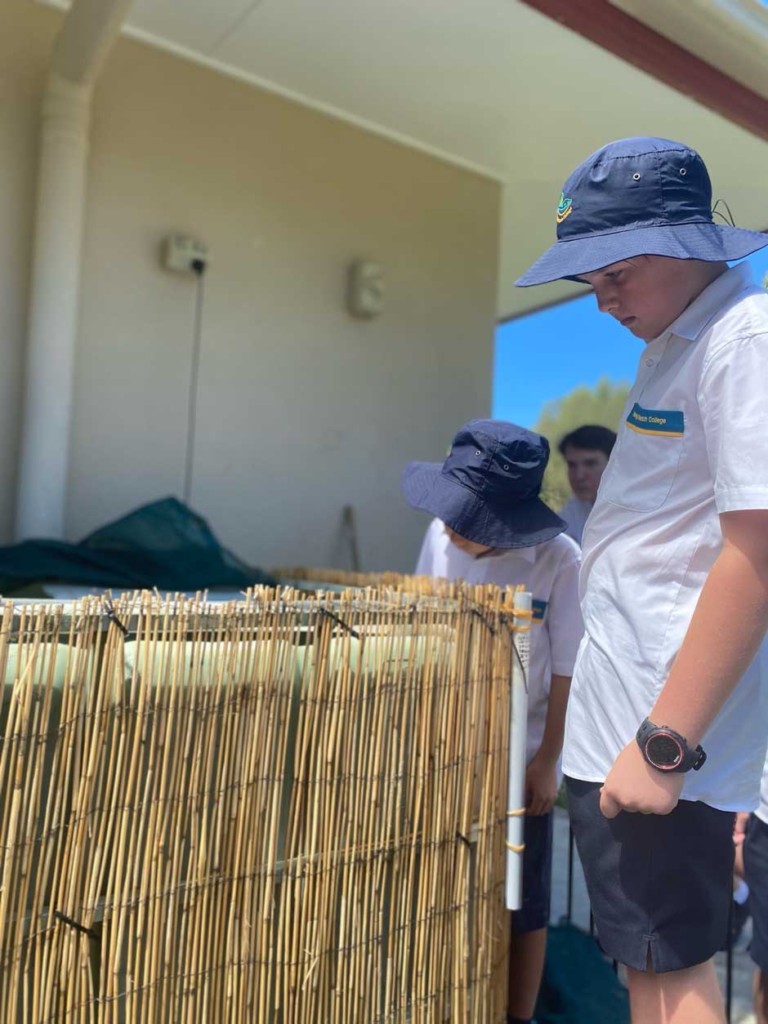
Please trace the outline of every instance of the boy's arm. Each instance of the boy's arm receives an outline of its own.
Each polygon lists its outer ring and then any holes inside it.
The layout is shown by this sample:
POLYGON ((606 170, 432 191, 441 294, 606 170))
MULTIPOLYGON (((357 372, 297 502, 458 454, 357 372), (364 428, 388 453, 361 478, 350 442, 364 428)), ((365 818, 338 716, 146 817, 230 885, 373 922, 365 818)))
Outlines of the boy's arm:
MULTIPOLYGON (((720 514, 723 547, 708 575, 682 645, 666 682, 648 716, 656 725, 667 725, 683 735, 691 746, 697 745, 756 654, 768 626, 768 510, 744 510, 720 514)), ((684 779, 681 773, 664 774, 645 763, 636 741, 632 740, 619 755, 609 773, 601 792, 601 810, 606 817, 613 817, 622 810, 662 814, 669 813, 677 804, 684 779)))
POLYGON ((526 769, 525 787, 526 811, 532 815, 540 815, 548 813, 554 804, 558 793, 557 763, 562 749, 566 708, 571 681, 571 677, 552 674, 544 732, 540 746, 526 769))
POLYGON ((566 709, 573 668, 579 643, 584 632, 578 597, 578 578, 581 558, 577 546, 569 540, 561 558, 551 591, 544 626, 535 628, 546 628, 551 660, 551 681, 543 736, 539 748, 526 769, 526 810, 531 814, 546 814, 553 805, 557 795, 557 763, 562 749, 566 709))

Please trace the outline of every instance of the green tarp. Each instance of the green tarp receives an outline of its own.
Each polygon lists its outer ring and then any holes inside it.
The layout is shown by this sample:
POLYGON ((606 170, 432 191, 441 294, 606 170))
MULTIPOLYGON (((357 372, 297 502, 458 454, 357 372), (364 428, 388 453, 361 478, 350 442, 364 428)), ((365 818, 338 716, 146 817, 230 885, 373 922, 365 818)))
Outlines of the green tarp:
POLYGON ((256 584, 276 582, 264 572, 243 562, 219 543, 206 521, 175 498, 167 498, 143 506, 94 532, 77 543, 40 539, 0 548, 0 593, 9 597, 35 583, 54 582, 103 588, 140 589, 156 587, 160 590, 178 592, 218 588, 237 590, 256 584))
POLYGON ((601 953, 594 938, 571 924, 563 923, 549 927, 546 964, 536 1014, 537 1024, 630 1024, 628 993, 616 975, 611 962, 601 953))

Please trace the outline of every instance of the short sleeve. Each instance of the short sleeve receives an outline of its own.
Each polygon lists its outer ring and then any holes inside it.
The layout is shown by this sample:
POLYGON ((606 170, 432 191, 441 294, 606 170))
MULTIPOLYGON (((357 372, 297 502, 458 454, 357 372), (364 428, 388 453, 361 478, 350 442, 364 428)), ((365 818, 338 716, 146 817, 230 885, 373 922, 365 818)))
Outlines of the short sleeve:
POLYGON ((554 675, 572 676, 577 652, 584 630, 578 591, 578 582, 580 566, 580 555, 574 546, 570 548, 559 566, 551 592, 547 618, 551 655, 551 670, 554 675))
POLYGON ((759 333, 736 338, 711 355, 703 367, 698 397, 703 420, 705 441, 713 483, 717 513, 751 509, 768 509, 768 333, 759 333))
POLYGON ((436 542, 440 534, 441 524, 439 520, 434 519, 427 530, 422 543, 415 570, 415 575, 433 576, 436 575, 435 569, 436 555, 436 542))

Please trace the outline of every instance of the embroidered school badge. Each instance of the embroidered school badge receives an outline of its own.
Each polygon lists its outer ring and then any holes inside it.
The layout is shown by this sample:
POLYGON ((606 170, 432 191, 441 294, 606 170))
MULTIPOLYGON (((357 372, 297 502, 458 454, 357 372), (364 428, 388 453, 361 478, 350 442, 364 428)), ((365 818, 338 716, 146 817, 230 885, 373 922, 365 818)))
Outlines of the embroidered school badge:
POLYGON ((558 205, 556 218, 557 224, 561 223, 569 216, 572 211, 572 199, 565 197, 563 192, 561 191, 558 205))
POLYGON ((682 437, 684 433, 684 414, 682 410, 656 410, 646 409, 635 403, 626 420, 626 425, 635 432, 660 437, 682 437))

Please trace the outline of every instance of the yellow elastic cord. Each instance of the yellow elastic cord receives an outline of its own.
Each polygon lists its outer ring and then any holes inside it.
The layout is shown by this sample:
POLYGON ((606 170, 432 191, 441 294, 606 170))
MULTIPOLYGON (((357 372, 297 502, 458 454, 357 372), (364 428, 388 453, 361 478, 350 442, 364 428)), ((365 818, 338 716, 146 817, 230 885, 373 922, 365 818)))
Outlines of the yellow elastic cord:
POLYGON ((533 610, 513 610, 513 616, 514 620, 522 619, 526 619, 529 621, 524 625, 520 625, 515 621, 513 624, 513 631, 518 632, 527 632, 531 630, 531 624, 533 617, 533 610))
MULTIPOLYGON (((509 851, 520 854, 525 850, 525 844, 516 844, 506 841, 506 846, 509 851)), ((520 817, 524 816, 526 813, 525 807, 520 809, 512 810, 506 812, 506 816, 509 818, 520 817)))

